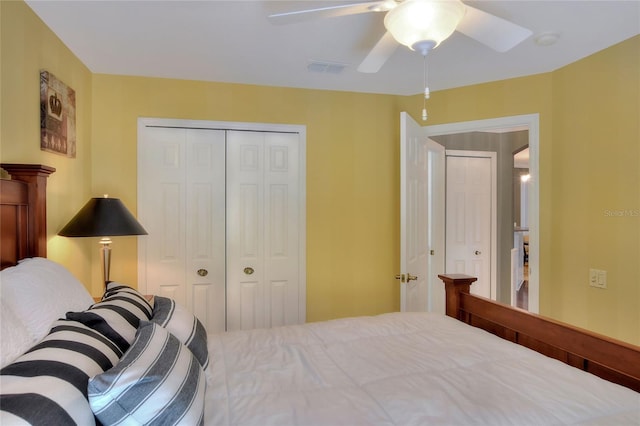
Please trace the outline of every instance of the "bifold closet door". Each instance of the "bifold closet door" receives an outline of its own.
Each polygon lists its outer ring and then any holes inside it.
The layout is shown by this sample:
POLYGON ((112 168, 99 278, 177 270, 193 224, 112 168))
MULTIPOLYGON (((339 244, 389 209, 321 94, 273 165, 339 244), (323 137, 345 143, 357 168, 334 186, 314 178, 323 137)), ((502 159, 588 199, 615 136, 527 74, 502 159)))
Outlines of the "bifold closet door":
POLYGON ((299 235, 300 231, 299 214, 299 134, 289 133, 227 131, 227 329, 232 330, 268 327, 300 323, 299 314, 299 264, 300 258, 299 235))
POLYGON ((188 308, 201 320, 208 332, 224 332, 226 318, 225 281, 225 131, 215 130, 156 127, 146 127, 139 137, 138 217, 148 232, 148 236, 139 239, 139 270, 143 288, 149 293, 173 298, 188 308))

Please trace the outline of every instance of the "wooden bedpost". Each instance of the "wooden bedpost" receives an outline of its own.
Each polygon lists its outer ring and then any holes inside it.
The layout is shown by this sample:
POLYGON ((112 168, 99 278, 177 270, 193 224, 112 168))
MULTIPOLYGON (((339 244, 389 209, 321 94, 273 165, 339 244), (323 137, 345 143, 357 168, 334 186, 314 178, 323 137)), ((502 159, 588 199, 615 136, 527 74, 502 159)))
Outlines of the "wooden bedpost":
POLYGON ((460 308, 460 293, 470 293, 470 285, 478 279, 478 278, 462 274, 442 274, 437 276, 444 282, 445 286, 446 300, 445 299, 446 311, 446 315, 466 322, 466 318, 462 318, 462 314, 460 308))
POLYGON ((29 205, 32 210, 28 215, 28 244, 27 253, 29 257, 39 256, 40 257, 46 257, 47 238, 46 229, 46 187, 47 179, 56 169, 49 166, 34 164, 15 164, 1 163, 0 167, 10 175, 13 180, 21 181, 27 183, 29 189, 28 193, 29 205))

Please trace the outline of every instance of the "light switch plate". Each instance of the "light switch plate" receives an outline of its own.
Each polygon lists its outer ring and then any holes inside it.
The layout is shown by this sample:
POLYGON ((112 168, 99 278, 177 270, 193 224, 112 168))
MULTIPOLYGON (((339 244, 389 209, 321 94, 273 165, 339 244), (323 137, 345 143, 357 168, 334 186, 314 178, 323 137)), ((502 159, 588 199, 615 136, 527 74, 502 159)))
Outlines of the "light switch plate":
POLYGON ((607 275, 606 271, 597 269, 589 269, 589 285, 593 287, 600 288, 604 289, 607 288, 607 275))

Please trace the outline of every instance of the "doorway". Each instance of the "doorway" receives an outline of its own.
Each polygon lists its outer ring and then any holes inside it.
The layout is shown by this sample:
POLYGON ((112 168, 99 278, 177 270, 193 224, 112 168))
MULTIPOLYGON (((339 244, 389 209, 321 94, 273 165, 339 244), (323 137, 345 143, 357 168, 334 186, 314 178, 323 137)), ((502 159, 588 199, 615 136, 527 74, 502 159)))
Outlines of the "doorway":
MULTIPOLYGON (((522 130, 528 130, 529 164, 530 178, 528 184, 528 213, 529 233, 528 256, 529 275, 528 284, 528 310, 535 313, 539 312, 539 197, 539 114, 534 114, 524 115, 463 122, 429 126, 424 127, 427 136, 431 137, 464 133, 493 131, 498 132, 522 130)), ((510 283, 507 281, 505 293, 509 294, 510 283)), ((503 287, 502 282, 499 287, 503 287)))
POLYGON ((513 200, 513 219, 514 233, 512 253, 511 270, 512 279, 511 284, 511 305, 528 311, 528 287, 529 270, 528 252, 529 248, 528 199, 528 192, 530 175, 529 172, 529 149, 527 145, 514 151, 513 156, 513 178, 512 182, 513 200))

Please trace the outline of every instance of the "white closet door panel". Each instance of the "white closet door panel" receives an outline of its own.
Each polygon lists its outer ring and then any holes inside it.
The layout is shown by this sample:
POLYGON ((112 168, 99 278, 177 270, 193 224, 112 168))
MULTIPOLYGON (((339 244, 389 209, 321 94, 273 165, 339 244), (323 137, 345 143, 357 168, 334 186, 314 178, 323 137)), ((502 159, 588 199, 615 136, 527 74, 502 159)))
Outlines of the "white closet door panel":
POLYGON ((226 323, 225 294, 225 286, 218 283, 211 284, 207 283, 203 284, 193 284, 191 288, 192 300, 193 305, 192 311, 204 325, 208 333, 216 333, 225 331, 226 323))
POLYGON ((299 323, 298 299, 299 295, 299 246, 298 195, 300 191, 298 182, 299 168, 299 142, 297 134, 274 133, 265 133, 265 204, 264 208, 265 226, 265 251, 264 255, 265 267, 265 281, 268 287, 265 299, 268 326, 287 325, 299 323))
POLYGON ((190 206, 188 206, 188 225, 190 233, 189 247, 192 260, 199 260, 210 261, 213 256, 213 249, 210 236, 214 233, 212 229, 214 224, 212 220, 213 197, 215 189, 208 183, 195 183, 190 185, 190 206))
MULTIPOLYGON (((249 329, 261 327, 265 327, 263 296, 264 292, 263 285, 264 270, 262 258, 263 244, 263 219, 261 214, 262 196, 263 192, 262 185, 256 184, 242 184, 238 193, 239 209, 238 213, 239 227, 234 234, 239 236, 237 244, 229 241, 233 247, 237 247, 237 251, 228 254, 230 259, 236 258, 230 268, 229 275, 234 277, 235 284, 229 283, 228 293, 235 295, 236 289, 240 288, 239 299, 236 303, 236 296, 229 300, 229 306, 236 307, 239 302, 240 329, 249 329)), ((235 316, 232 312, 231 317, 235 316)))
POLYGON ((208 332, 225 331, 225 160, 225 136, 224 131, 159 127, 147 127, 139 134, 139 174, 138 215, 150 235, 140 239, 140 267, 144 268, 142 287, 149 293, 171 298, 192 311, 201 321, 208 332))
POLYGON ((186 263, 185 236, 182 230, 185 225, 186 180, 185 175, 186 130, 166 128, 147 128, 143 137, 139 139, 140 149, 146 154, 139 157, 140 164, 139 171, 141 175, 139 189, 138 218, 144 225, 149 235, 139 240, 146 257, 146 292, 173 298, 182 304, 186 304, 186 292, 183 273, 186 263))
POLYGON ((264 268, 262 255, 263 251, 264 219, 262 213, 264 201, 264 186, 262 181, 264 158, 264 149, 263 134, 255 132, 240 132, 230 131, 227 135, 227 303, 228 310, 227 330, 247 329, 265 327, 264 304, 260 302, 264 293, 263 286, 264 268))
POLYGON ((240 284, 240 299, 239 310, 235 313, 239 318, 239 329, 250 329, 260 327, 263 322, 262 315, 261 316, 262 306, 260 293, 260 284, 256 281, 245 281, 240 284))
POLYGON ((159 289, 155 294, 168 298, 176 300, 183 291, 183 286, 179 285, 162 285, 159 289))
POLYGON ((186 229, 187 253, 186 283, 187 287, 187 304, 204 325, 208 332, 223 332, 226 327, 225 276, 225 161, 225 132, 216 130, 191 129, 187 131, 186 151, 188 167, 186 171, 187 181, 186 229))
POLYGON ((181 232, 180 225, 182 213, 179 204, 174 201, 181 198, 183 185, 180 183, 165 183, 158 186, 157 190, 160 194, 161 203, 159 212, 162 220, 158 228, 161 232, 160 237, 161 243, 159 250, 160 259, 165 262, 170 262, 180 259, 183 255, 180 244, 181 240, 181 232))
POLYGON ((270 186, 268 191, 269 197, 269 217, 268 230, 271 237, 267 242, 267 255, 272 258, 282 257, 286 257, 289 251, 287 236, 288 221, 290 220, 289 213, 287 209, 288 201, 287 185, 276 184, 270 186))
POLYGON ((288 311, 287 304, 292 302, 287 297, 290 292, 289 286, 292 285, 288 282, 284 281, 272 281, 269 286, 270 290, 269 298, 270 300, 271 324, 272 327, 282 326, 288 324, 286 314, 288 311))
POLYGON ((232 330, 299 323, 299 226, 298 202, 300 189, 298 183, 299 165, 298 134, 243 132, 229 131, 227 142, 227 237, 227 253, 228 329, 232 330))
POLYGON ((239 199, 239 228, 237 231, 240 236, 238 242, 240 245, 239 252, 243 259, 254 262, 257 258, 261 250, 262 219, 260 210, 262 195, 262 187, 258 184, 241 184, 239 188, 237 196, 239 199))

